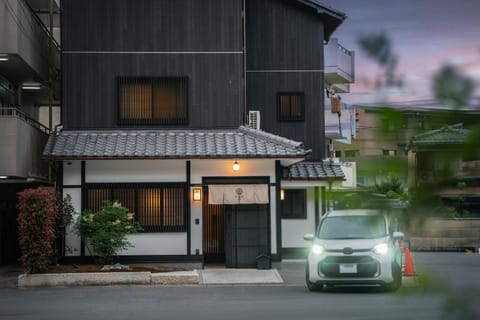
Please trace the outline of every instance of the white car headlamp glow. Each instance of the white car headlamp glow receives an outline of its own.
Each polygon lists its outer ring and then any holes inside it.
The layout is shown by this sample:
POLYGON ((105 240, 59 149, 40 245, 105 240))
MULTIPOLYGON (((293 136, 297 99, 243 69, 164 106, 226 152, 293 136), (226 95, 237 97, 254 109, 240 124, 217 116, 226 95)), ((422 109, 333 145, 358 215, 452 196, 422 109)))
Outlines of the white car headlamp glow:
POLYGON ((373 247, 373 252, 374 252, 379 255, 386 255, 389 251, 389 247, 387 243, 380 243, 373 247))
POLYGON ((325 251, 324 247, 321 247, 323 246, 317 244, 313 244, 312 249, 311 247, 311 251, 313 254, 320 255, 325 251))

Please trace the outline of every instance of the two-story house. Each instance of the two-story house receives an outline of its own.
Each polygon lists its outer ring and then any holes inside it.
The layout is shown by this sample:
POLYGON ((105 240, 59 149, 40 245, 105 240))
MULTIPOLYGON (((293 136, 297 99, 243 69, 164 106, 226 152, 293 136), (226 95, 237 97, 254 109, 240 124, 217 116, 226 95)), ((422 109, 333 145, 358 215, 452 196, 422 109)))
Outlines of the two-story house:
MULTIPOLYGON (((126 261, 179 261, 220 262, 229 267, 253 267, 261 254, 278 260, 286 250, 307 247, 301 235, 312 231, 325 209, 327 189, 344 178, 339 166, 322 162, 325 148, 323 127, 324 83, 323 45, 346 16, 313 0, 204 0, 63 0, 62 5, 62 130, 51 135, 44 152, 45 158, 58 164, 60 190, 71 197, 76 211, 98 210, 104 200, 119 200, 133 212, 145 231, 128 238, 134 246, 122 252, 120 259, 126 261)), ((71 231, 66 238, 65 256, 72 260, 84 260, 94 253, 71 231)))

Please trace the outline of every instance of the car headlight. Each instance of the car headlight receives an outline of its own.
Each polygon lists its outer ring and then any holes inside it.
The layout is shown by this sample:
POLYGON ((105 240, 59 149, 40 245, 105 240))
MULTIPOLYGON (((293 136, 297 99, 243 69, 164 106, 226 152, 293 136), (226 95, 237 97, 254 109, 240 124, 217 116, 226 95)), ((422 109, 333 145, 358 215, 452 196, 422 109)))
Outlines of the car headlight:
POLYGON ((389 252, 389 248, 388 244, 384 243, 380 243, 373 247, 373 252, 380 255, 385 255, 389 252))
POLYGON ((313 244, 313 246, 311 248, 311 252, 316 255, 321 255, 325 250, 323 246, 317 244, 313 244))

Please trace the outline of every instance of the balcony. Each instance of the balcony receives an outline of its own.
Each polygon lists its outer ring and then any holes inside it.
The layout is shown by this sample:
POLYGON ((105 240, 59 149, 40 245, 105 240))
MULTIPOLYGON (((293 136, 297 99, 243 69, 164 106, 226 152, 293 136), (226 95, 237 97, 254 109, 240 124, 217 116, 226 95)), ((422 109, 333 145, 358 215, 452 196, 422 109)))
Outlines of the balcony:
POLYGON ((3 179, 25 181, 48 181, 49 175, 48 164, 41 160, 42 153, 50 132, 47 128, 16 108, 0 108, 0 141, 3 141, 0 145, 0 175, 3 179))
MULTIPOLYGON (((60 67, 60 46, 50 34, 49 30, 42 21, 31 6, 46 5, 48 1, 5 0, 0 3, 0 15, 2 23, 0 30, 0 74, 10 82, 14 84, 19 84, 27 82, 37 82, 54 89, 54 95, 58 96, 59 88, 59 84, 57 80, 57 73, 60 67), (54 81, 51 85, 49 81, 51 74, 54 81)), ((54 0, 55 9, 58 13, 58 5, 54 0)))
POLYGON ((354 65, 354 51, 350 51, 339 44, 337 39, 332 38, 324 48, 325 60, 325 81, 327 85, 332 87, 337 93, 346 93, 350 91, 349 84, 354 82, 355 78, 354 65))

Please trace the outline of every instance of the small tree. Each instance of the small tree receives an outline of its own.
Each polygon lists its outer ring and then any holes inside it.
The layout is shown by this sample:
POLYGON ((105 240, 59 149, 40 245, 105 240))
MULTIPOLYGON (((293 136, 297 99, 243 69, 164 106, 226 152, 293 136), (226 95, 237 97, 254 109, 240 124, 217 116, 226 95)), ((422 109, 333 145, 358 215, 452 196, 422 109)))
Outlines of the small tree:
POLYGON ((35 273, 45 271, 53 260, 54 252, 55 235, 56 228, 55 224, 57 215, 57 201, 55 192, 51 189, 27 189, 17 194, 19 201, 17 206, 19 211, 18 221, 19 243, 21 255, 19 260, 23 267, 25 273, 35 273))
POLYGON ((106 202, 104 206, 100 211, 93 213, 86 211, 81 216, 75 223, 74 227, 78 235, 85 239, 87 247, 90 253, 98 257, 98 263, 111 263, 113 260, 113 256, 117 255, 119 251, 133 246, 127 239, 127 234, 132 234, 143 230, 137 223, 133 222, 133 213, 129 213, 129 210, 118 202, 106 202), (89 250, 91 245, 93 250, 89 250))

